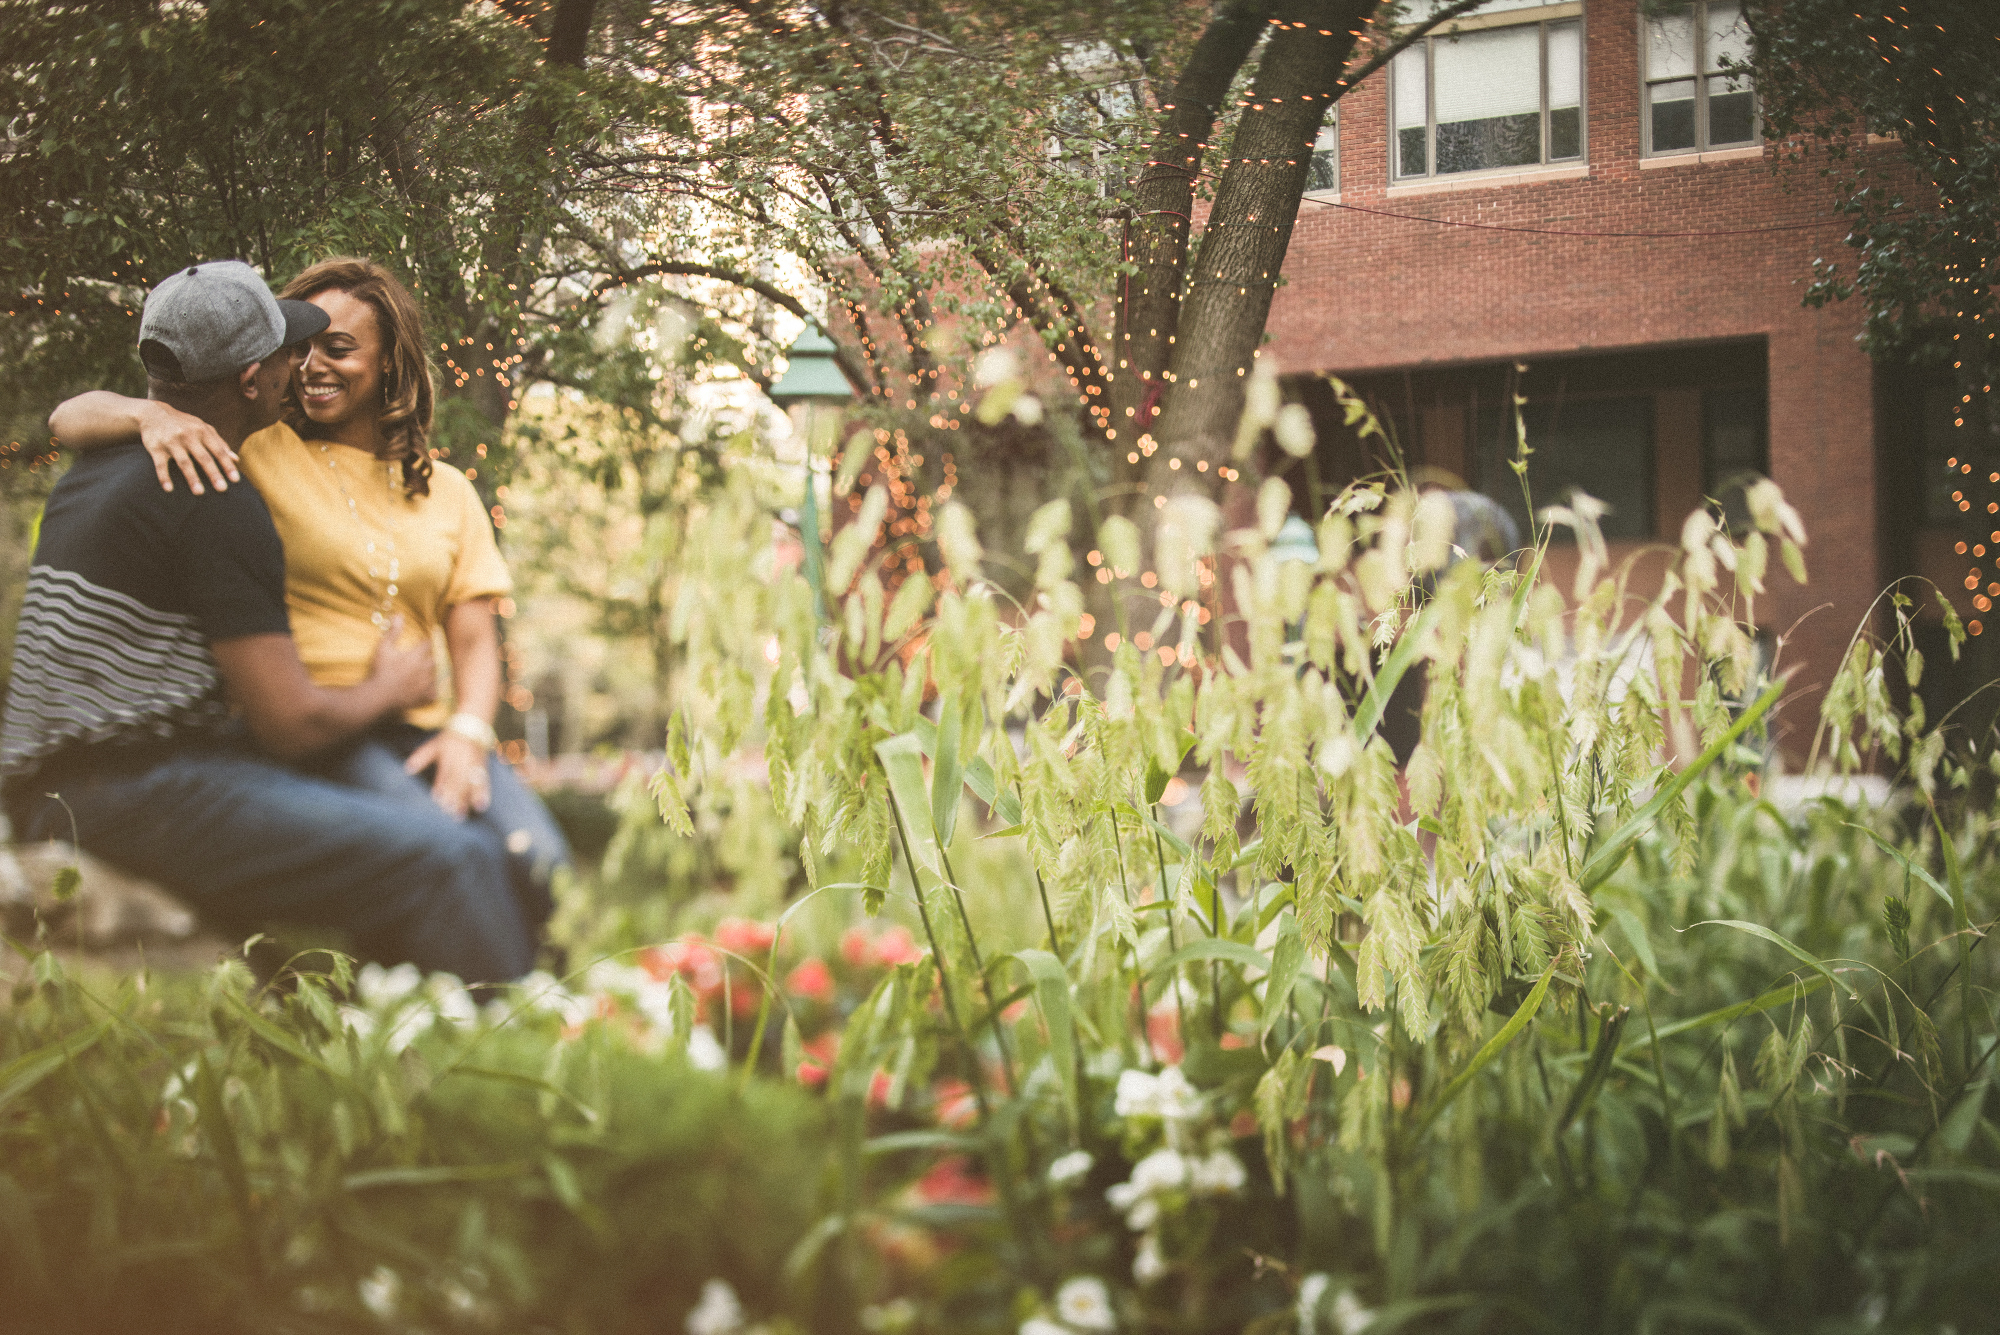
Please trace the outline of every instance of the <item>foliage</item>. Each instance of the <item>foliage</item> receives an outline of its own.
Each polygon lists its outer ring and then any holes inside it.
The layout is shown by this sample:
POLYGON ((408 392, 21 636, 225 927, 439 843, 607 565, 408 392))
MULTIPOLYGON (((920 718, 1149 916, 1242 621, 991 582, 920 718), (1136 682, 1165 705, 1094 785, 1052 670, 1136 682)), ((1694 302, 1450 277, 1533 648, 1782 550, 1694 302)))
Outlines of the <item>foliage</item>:
POLYGON ((1990 430, 2000 430, 1989 396, 2000 362, 1994 288, 2000 256, 2000 15, 1982 0, 1937 0, 1921 6, 1853 6, 1831 0, 1788 0, 1751 7, 1757 88, 1767 136, 1784 141, 1784 158, 1831 184, 1853 227, 1846 240, 1855 252, 1852 268, 1821 258, 1806 300, 1815 305, 1857 294, 1868 307, 1867 338, 1873 350, 1955 368, 1968 408, 1990 430), (1869 149, 1872 135, 1896 140, 1903 151, 1894 158, 1869 149))
POLYGON ((17 986, 0 1041, 0 1269, 7 1298, 0 1329, 28 1331, 440 1329, 654 1330, 693 1307, 708 1274, 749 1285, 774 1272, 807 1226, 820 1116, 798 1093, 765 1082, 742 1088, 690 1062, 687 1009, 659 1030, 646 1023, 622 975, 604 981, 588 1003, 543 978, 482 1006, 451 980, 370 968, 352 989, 344 965, 273 993, 232 962, 205 978, 144 975, 93 988, 42 954, 17 986))

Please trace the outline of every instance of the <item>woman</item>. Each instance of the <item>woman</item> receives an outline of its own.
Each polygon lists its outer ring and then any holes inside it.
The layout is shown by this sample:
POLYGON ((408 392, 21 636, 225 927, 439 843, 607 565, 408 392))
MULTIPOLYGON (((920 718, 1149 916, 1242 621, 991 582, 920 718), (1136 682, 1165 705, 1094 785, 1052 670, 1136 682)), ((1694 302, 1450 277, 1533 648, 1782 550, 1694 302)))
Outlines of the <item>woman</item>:
MULTIPOLYGON (((287 285, 281 296, 318 304, 331 322, 307 347, 295 372, 283 422, 245 440, 239 462, 271 511, 286 554, 288 607, 301 659, 317 683, 339 687, 362 681, 382 631, 400 614, 411 635, 442 635, 449 652, 454 702, 416 709, 314 765, 319 772, 359 787, 434 804, 439 820, 471 820, 490 830, 506 851, 514 889, 532 922, 544 922, 552 907, 550 879, 569 854, 559 830, 535 795, 492 752, 502 676, 494 608, 511 586, 485 507, 464 472, 432 459, 428 446, 434 397, 421 318, 412 294, 379 264, 338 256, 310 266, 287 285)), ((219 490, 238 477, 237 458, 205 422, 159 402, 95 391, 68 400, 50 416, 51 429, 64 444, 84 450, 140 436, 170 491, 172 461, 199 495, 203 471, 219 490)))

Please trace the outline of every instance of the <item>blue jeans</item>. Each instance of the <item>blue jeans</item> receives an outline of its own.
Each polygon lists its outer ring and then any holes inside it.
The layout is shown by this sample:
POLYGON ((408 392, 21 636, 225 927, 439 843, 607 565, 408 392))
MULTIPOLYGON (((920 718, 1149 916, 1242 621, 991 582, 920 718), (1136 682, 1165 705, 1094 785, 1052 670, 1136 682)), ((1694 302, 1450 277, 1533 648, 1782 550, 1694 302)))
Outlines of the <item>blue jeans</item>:
POLYGON ((85 771, 26 785, 30 792, 14 803, 17 831, 23 839, 69 838, 72 812, 78 841, 88 852, 173 891, 219 931, 245 934, 272 923, 342 929, 362 958, 447 971, 470 983, 517 979, 533 967, 538 931, 548 912, 518 898, 503 841, 489 822, 452 820, 426 793, 387 795, 288 769, 245 748, 218 747, 182 749, 144 768, 85 771), (62 803, 41 795, 58 791, 62 803))
MULTIPOLYGON (((564 836, 547 809, 512 768, 496 755, 488 757, 489 803, 486 812, 469 814, 465 824, 490 841, 502 854, 513 893, 530 922, 538 928, 554 911, 551 883, 556 868, 570 865, 571 855, 564 836)), ((460 824, 435 804, 430 795, 433 770, 415 776, 405 772, 404 761, 436 733, 401 723, 381 724, 358 741, 313 762, 308 771, 347 786, 418 807, 419 817, 440 831, 460 824)))

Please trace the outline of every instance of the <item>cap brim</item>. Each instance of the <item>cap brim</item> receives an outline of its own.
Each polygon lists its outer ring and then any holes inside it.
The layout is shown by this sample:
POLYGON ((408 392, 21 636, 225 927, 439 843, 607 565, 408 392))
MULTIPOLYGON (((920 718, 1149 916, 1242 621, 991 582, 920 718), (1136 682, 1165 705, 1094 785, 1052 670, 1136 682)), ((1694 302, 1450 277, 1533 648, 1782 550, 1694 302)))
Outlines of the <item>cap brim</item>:
POLYGON ((330 316, 318 305, 303 301, 280 299, 277 303, 285 322, 284 346, 291 346, 305 341, 325 330, 330 323, 330 316))

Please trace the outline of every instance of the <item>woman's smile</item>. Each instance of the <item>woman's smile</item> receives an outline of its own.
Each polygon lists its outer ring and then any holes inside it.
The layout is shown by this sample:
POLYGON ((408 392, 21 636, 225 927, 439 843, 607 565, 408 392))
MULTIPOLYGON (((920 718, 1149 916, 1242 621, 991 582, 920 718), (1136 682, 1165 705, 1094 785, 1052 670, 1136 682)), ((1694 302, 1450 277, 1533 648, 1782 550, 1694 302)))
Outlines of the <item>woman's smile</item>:
POLYGON ((327 312, 330 326, 312 339, 305 360, 299 366, 296 383, 299 400, 308 418, 323 427, 355 426, 355 438, 346 442, 366 449, 373 443, 374 421, 381 408, 385 367, 383 331, 372 305, 336 287, 308 298, 327 312))

